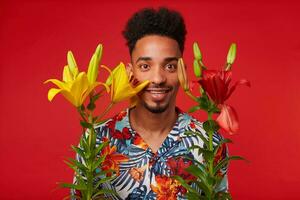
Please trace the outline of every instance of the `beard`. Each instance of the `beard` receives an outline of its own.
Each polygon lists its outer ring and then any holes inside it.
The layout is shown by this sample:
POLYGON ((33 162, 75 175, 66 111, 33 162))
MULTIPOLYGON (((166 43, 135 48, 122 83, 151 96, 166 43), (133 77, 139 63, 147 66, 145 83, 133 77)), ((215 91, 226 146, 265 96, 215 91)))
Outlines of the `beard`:
MULTIPOLYGON (((142 106, 148 110, 150 112, 156 114, 162 113, 166 111, 170 105, 170 98, 167 102, 163 102, 147 103, 148 102, 142 99, 144 98, 140 98, 140 102, 142 106)), ((152 88, 167 88, 171 91, 168 92, 172 92, 174 89, 174 87, 172 86, 156 85, 152 85, 147 89, 152 88)))
POLYGON ((143 101, 142 100, 142 105, 149 111, 155 114, 164 113, 162 112, 166 111, 169 106, 169 103, 163 105, 159 103, 155 106, 152 106, 143 101))

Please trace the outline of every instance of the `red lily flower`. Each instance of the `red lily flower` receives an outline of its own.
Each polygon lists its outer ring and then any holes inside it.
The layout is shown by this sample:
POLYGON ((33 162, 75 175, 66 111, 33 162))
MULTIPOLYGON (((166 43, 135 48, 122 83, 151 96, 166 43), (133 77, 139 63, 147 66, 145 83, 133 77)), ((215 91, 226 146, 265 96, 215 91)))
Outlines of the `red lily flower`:
POLYGON ((247 79, 242 79, 238 81, 232 86, 230 87, 232 72, 228 71, 220 70, 221 71, 213 70, 204 70, 203 73, 202 79, 198 81, 206 92, 210 98, 214 103, 218 105, 221 110, 221 114, 219 116, 216 120, 222 129, 231 134, 235 133, 238 129, 238 120, 237 115, 234 109, 230 106, 223 104, 231 95, 234 91, 238 85, 246 85, 250 87, 250 83, 247 79))

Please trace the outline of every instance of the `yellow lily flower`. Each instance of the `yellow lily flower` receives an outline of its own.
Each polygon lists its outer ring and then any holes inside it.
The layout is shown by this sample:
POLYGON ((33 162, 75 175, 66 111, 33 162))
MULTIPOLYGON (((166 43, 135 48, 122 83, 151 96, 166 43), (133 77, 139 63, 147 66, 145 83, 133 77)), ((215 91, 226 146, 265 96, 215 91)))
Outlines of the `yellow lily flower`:
POLYGON ((150 83, 150 81, 145 81, 139 84, 135 87, 132 86, 132 85, 124 64, 121 62, 112 72, 111 76, 107 79, 106 83, 107 85, 111 85, 111 99, 112 103, 116 103, 121 101, 124 100, 131 99, 129 98, 133 97, 150 83))
POLYGON ((109 90, 108 86, 103 83, 96 81, 98 74, 98 66, 101 58, 102 46, 99 44, 91 60, 88 71, 88 75, 84 72, 79 72, 76 62, 73 55, 70 50, 67 55, 67 59, 68 65, 64 67, 63 74, 63 81, 55 79, 50 79, 44 82, 45 83, 51 82, 59 88, 51 88, 48 92, 48 101, 52 101, 55 96, 60 93, 71 103, 76 107, 81 106, 87 97, 98 85, 103 85, 108 92, 109 90))

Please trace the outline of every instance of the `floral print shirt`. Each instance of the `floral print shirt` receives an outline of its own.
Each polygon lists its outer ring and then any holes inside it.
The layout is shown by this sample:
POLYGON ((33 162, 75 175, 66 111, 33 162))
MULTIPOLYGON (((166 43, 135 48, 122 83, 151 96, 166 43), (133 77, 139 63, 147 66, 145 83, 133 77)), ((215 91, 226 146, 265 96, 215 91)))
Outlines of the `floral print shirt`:
MULTIPOLYGON (((110 141, 108 146, 105 147, 104 151, 108 156, 106 160, 101 167, 103 169, 112 169, 116 171, 116 177, 109 183, 105 183, 102 187, 116 191, 117 195, 107 195, 112 199, 123 199, 146 200, 150 199, 167 200, 185 199, 186 189, 176 180, 169 177, 173 175, 178 175, 187 180, 195 178, 184 170, 184 169, 192 164, 194 159, 203 163, 202 155, 199 156, 197 151, 189 150, 192 145, 196 145, 203 146, 203 141, 195 135, 185 135, 185 131, 197 131, 207 137, 201 123, 189 115, 180 111, 177 107, 178 115, 176 123, 156 153, 152 152, 151 148, 147 144, 142 138, 139 133, 131 128, 129 120, 129 109, 121 112, 111 119, 96 127, 97 137, 97 142, 106 141, 110 141)), ((226 168, 220 172, 223 177, 222 183, 218 189, 220 191, 225 191, 228 189, 226 168)), ((220 159, 227 155, 226 146, 221 147, 223 148, 219 148, 219 154, 220 159)), ((220 134, 214 134, 214 145, 216 145, 221 138, 220 134)), ((80 161, 79 157, 76 158, 80 161)))

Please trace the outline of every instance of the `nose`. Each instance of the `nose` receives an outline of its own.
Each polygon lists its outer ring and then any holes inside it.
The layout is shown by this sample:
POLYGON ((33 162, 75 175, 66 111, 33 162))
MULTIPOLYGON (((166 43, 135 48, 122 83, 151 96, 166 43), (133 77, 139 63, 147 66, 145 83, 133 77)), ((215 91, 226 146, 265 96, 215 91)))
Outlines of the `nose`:
POLYGON ((166 78, 164 70, 160 67, 156 67, 154 71, 153 69, 152 79, 151 79, 153 84, 160 85, 165 83, 166 82, 166 78))

